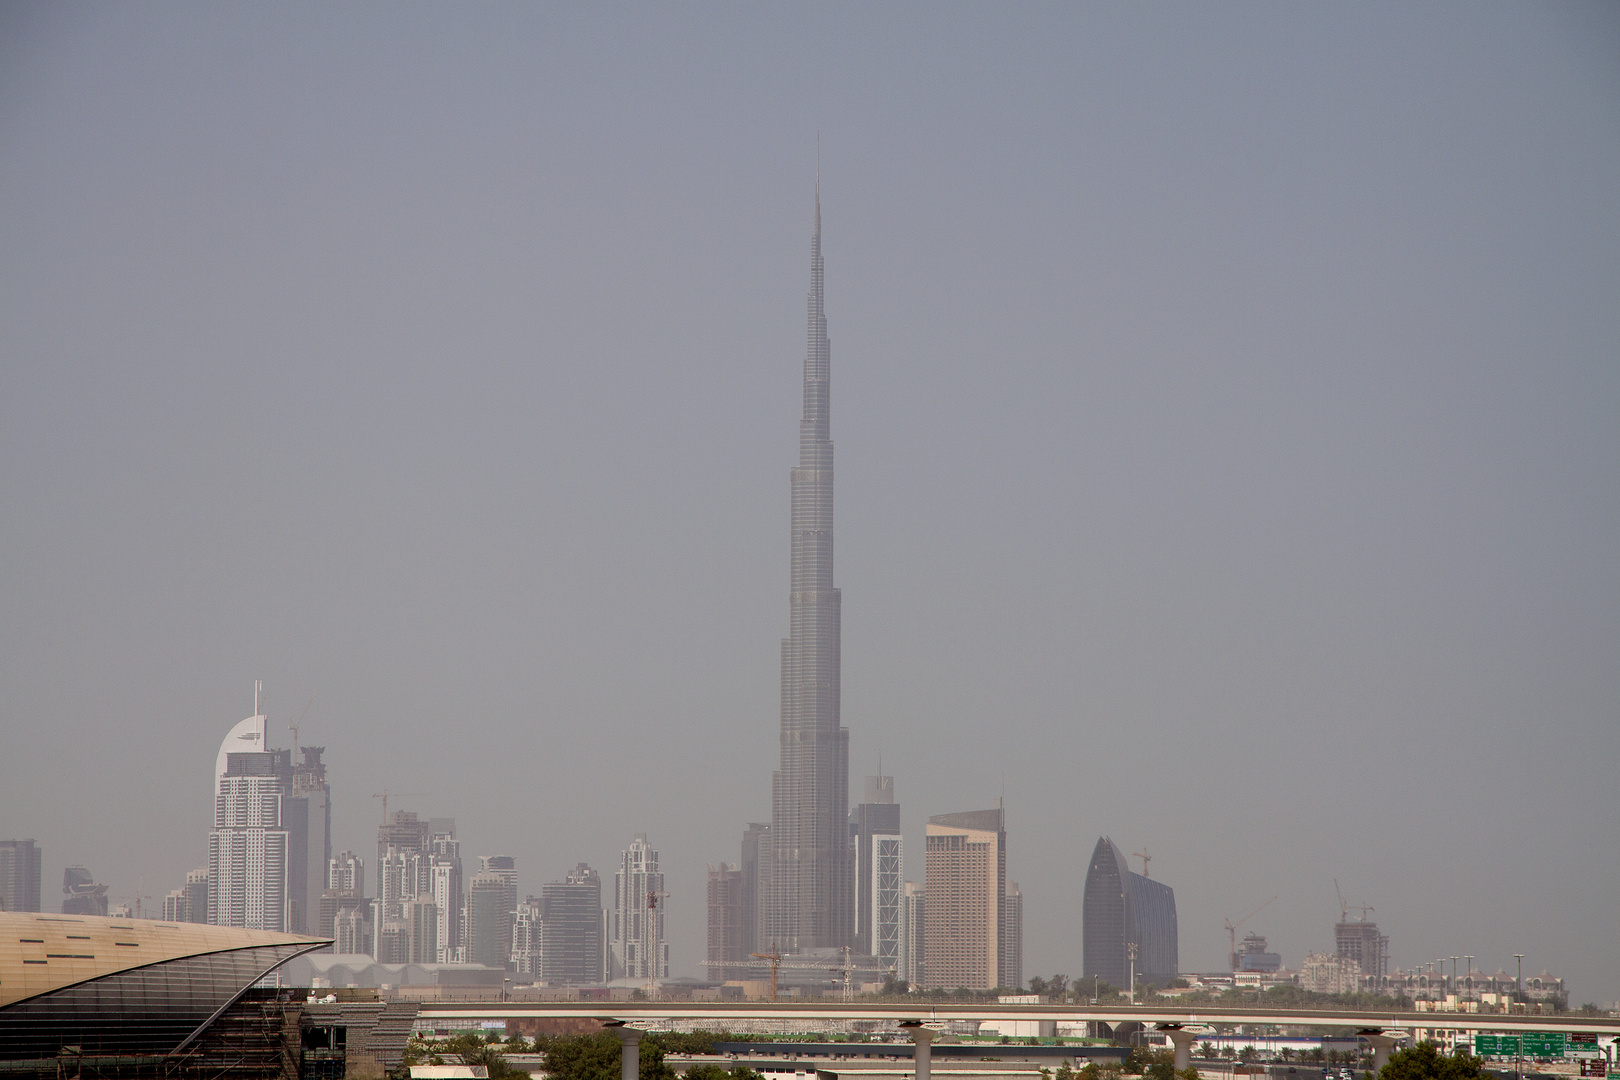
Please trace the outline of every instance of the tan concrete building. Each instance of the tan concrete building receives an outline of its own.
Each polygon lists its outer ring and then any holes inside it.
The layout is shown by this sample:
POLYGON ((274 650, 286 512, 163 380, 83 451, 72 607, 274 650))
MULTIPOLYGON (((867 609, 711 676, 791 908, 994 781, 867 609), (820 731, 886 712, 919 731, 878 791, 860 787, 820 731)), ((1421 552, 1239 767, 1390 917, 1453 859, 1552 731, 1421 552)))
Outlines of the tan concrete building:
POLYGON ((1010 897, 1007 876, 1007 841, 1002 807, 988 810, 933 816, 925 827, 925 853, 927 910, 923 928, 923 952, 927 960, 922 975, 922 987, 943 989, 1013 987, 1021 981, 1021 898, 1010 897))

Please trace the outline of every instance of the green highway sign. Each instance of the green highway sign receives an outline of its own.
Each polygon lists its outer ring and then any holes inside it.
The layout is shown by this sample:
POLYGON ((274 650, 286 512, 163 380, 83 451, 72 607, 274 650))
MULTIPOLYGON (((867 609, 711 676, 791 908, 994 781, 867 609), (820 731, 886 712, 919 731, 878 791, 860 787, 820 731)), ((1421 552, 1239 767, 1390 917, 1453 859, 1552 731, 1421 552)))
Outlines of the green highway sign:
POLYGON ((1474 1054, 1481 1056, 1518 1056, 1521 1052, 1521 1038, 1523 1056, 1535 1058, 1548 1058, 1563 1057, 1567 1048, 1568 1037, 1563 1032, 1526 1032, 1521 1035, 1515 1034, 1475 1034, 1474 1039, 1474 1054))
POLYGON ((1524 1032, 1522 1038, 1524 1055, 1530 1057, 1545 1058, 1562 1057, 1566 1051, 1567 1037, 1564 1032, 1524 1032))

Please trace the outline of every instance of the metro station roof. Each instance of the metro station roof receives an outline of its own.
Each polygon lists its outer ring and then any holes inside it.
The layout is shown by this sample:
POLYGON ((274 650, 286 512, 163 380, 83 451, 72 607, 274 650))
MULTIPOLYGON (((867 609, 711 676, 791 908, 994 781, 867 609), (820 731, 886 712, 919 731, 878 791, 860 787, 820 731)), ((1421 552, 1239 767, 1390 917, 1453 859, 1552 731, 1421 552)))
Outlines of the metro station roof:
POLYGON ((37 996, 113 974, 181 958, 269 946, 307 945, 312 948, 328 943, 325 938, 202 924, 27 912, 0 912, 0 1010, 37 996))

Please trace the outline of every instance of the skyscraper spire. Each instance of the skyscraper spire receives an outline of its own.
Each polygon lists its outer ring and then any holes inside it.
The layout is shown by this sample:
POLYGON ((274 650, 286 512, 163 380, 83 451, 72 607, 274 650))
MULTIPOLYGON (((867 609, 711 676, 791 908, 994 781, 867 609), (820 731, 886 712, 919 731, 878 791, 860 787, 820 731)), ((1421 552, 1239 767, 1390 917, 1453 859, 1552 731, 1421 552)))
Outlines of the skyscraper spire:
POLYGON ((848 833, 848 732, 840 723, 840 594, 833 584, 833 445, 830 439, 830 345, 825 314, 819 190, 819 139, 804 375, 799 465, 791 473, 790 636, 782 641, 781 764, 773 779, 772 839, 774 859, 761 939, 791 950, 848 945, 853 932, 853 870, 848 833))

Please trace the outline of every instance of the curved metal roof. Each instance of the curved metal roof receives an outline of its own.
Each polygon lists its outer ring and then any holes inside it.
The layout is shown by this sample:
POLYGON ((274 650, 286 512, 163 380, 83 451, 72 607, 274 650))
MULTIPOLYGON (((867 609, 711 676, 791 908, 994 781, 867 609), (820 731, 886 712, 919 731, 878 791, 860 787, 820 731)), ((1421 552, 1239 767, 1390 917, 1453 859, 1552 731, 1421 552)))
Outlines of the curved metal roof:
POLYGON ((0 1009, 36 996, 109 975, 178 958, 264 946, 305 944, 312 948, 331 943, 329 939, 266 931, 188 923, 170 923, 148 920, 22 912, 0 912, 0 1009))

